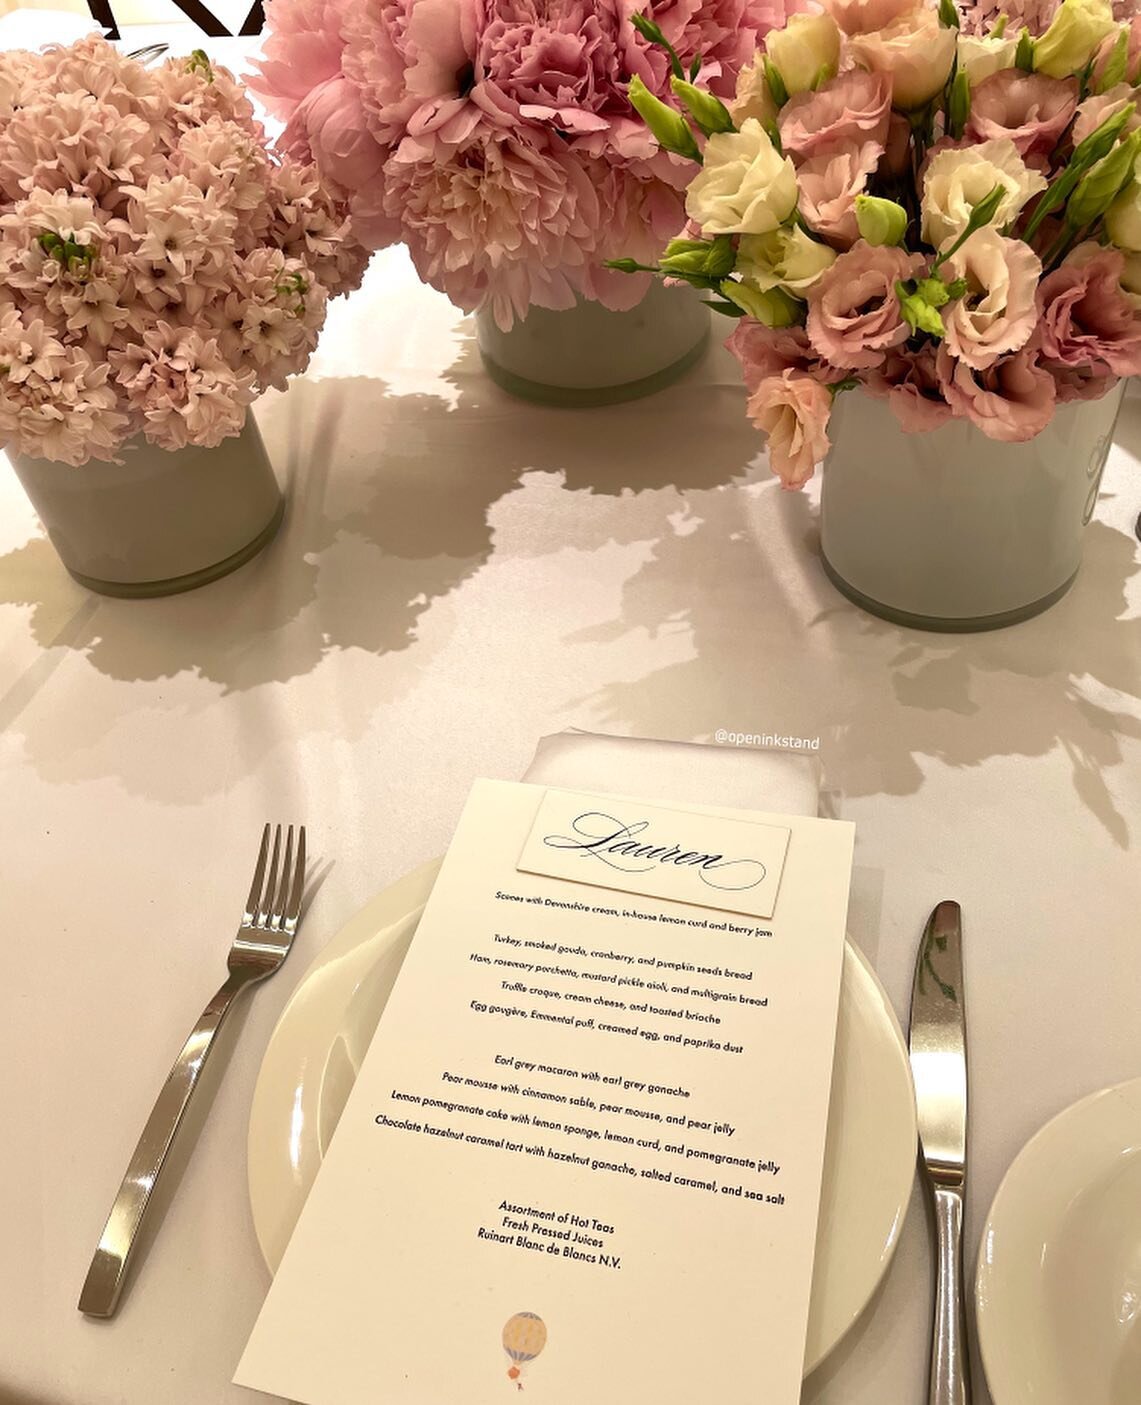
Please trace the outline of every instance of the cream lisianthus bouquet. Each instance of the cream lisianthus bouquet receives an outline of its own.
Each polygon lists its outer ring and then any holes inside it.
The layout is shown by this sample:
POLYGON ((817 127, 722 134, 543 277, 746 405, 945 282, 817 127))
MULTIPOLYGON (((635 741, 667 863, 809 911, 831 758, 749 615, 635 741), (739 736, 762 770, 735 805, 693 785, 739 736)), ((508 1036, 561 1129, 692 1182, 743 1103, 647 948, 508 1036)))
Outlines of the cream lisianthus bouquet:
POLYGON ((115 458, 123 441, 138 434, 164 450, 213 445, 241 431, 249 405, 262 390, 305 368, 324 320, 327 297, 357 286, 368 256, 351 232, 347 214, 310 165, 272 157, 246 94, 225 69, 213 67, 202 50, 146 69, 94 35, 68 47, 0 54, 0 445, 18 453, 74 465, 115 458))
MULTIPOLYGON (((787 487, 802 486, 829 450, 828 421, 835 396, 858 385, 887 401, 906 431, 921 432, 964 417, 994 440, 1027 441, 1046 427, 1061 402, 1100 397, 1121 377, 1141 372, 1141 91, 1141 19, 1117 21, 1106 0, 1062 0, 1039 35, 998 20, 982 34, 967 34, 951 0, 825 0, 822 12, 797 15, 767 37, 726 105, 674 67, 670 104, 632 83, 630 97, 663 147, 696 163, 685 195, 689 226, 652 265, 654 272, 708 289, 714 306, 740 320, 728 343, 743 367, 751 419, 768 435, 771 465, 787 487)), ((619 259, 615 266, 644 273, 647 266, 619 259)))

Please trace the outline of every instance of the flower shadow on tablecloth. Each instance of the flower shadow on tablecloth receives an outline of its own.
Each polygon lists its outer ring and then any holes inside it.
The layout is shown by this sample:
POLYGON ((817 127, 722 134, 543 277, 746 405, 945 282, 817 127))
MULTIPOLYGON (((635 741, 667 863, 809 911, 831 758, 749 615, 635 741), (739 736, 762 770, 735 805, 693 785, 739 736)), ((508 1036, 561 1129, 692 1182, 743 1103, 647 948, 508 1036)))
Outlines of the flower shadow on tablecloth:
MULTIPOLYGON (((681 491, 728 483, 744 471, 756 449, 755 435, 741 414, 741 391, 721 356, 712 383, 699 367, 677 388, 666 415, 661 399, 587 412, 559 411, 517 402, 486 380, 468 327, 442 392, 397 394, 376 377, 305 378, 259 407, 259 419, 275 467, 290 486, 290 509, 280 536, 263 555, 222 582, 154 602, 90 597, 66 576, 49 542, 38 536, 0 559, 0 605, 30 606, 30 631, 47 654, 0 699, 0 725, 12 725, 49 673, 78 656, 101 676, 126 683, 190 677, 212 687, 178 689, 176 708, 196 713, 223 694, 294 682, 345 651, 362 650, 383 663, 357 698, 340 691, 327 730, 356 735, 429 666, 434 647, 421 638, 421 619, 484 567, 496 553, 495 504, 538 480, 553 484, 560 546, 653 540, 669 528, 661 513, 676 509, 681 491), (563 482, 610 505, 596 512, 577 511, 559 485, 563 482), (679 415, 691 435, 677 435, 679 415)), ((83 752, 83 775, 112 771, 113 747, 100 748, 102 737, 122 722, 120 696, 92 705, 83 709, 38 761, 47 775, 70 775, 83 752)), ((146 794, 163 787, 162 776, 123 777, 146 794)), ((251 762, 270 741, 250 737, 251 762)), ((524 659, 528 641, 520 637, 517 652, 524 659)), ((130 764, 120 747, 115 766, 130 764)), ((210 789, 208 767, 199 784, 210 789)))
MULTIPOLYGON (((1042 756, 1060 746, 1069 757, 1075 792, 1119 847, 1129 847, 1129 829, 1105 775, 1122 763, 1122 739, 1141 737, 1135 698, 1141 690, 1141 616, 1128 608, 1127 583, 1139 569, 1137 540, 1096 517, 1086 530, 1082 571, 1070 593, 1047 614, 1009 629, 966 636, 920 632, 873 618, 840 596, 822 572, 814 497, 784 493, 769 484, 738 494, 691 495, 684 523, 657 543, 653 556, 627 586, 614 636, 684 621, 692 636, 692 657, 627 684, 613 684, 579 700, 597 726, 664 736, 712 736, 717 728, 826 738, 828 785, 850 796, 907 795, 921 789, 924 757, 967 768, 1000 756, 1042 756), (795 544, 799 551, 780 552, 781 540, 795 544)), ((1125 411, 1117 443, 1141 458, 1141 402, 1125 411)), ((1099 513, 1113 500, 1103 492, 1099 513)))
MULTIPOLYGON (((36 539, 0 560, 0 601, 31 605, 33 634, 114 680, 156 680, 190 673, 207 686, 177 691, 179 709, 198 712, 224 693, 290 684, 353 649, 374 656, 366 687, 355 672, 324 717, 315 704, 299 712, 297 726, 359 736, 448 649, 479 649, 472 631, 491 630, 522 670, 537 659, 566 678, 561 693, 544 695, 554 714, 516 720, 537 733, 569 722, 633 733, 692 738, 718 729, 833 735, 839 788, 852 795, 913 794, 923 783, 922 757, 968 767, 1000 755, 1039 756, 1061 745, 1071 758, 1076 791, 1119 845, 1129 837, 1102 774, 1121 761, 1120 736, 1141 734, 1141 727, 1114 696, 1137 692, 1141 621, 1126 615, 1125 586, 1136 567, 1134 539, 1096 519, 1087 532, 1085 567, 1071 595, 1041 619, 987 636, 927 635, 876 621, 840 598, 822 575, 811 496, 781 493, 757 458, 757 439, 741 414, 741 388, 720 350, 667 396, 590 412, 556 411, 514 402, 486 380, 468 332, 442 392, 394 394, 374 376, 303 380, 261 413, 271 454, 294 484, 288 524, 268 553, 230 578, 185 596, 152 602, 89 601, 63 574, 48 543, 36 539), (614 618, 561 636, 543 617, 464 616, 465 585, 486 568, 524 559, 551 559, 550 583, 574 591, 566 571, 583 570, 608 547, 629 548, 642 559, 627 574, 614 618), (598 686, 599 652, 620 681, 598 686), (446 600, 447 627, 423 627, 446 600), (554 563, 566 551, 578 565, 554 563)), ((83 752, 82 774, 120 773, 128 759, 104 738, 122 720, 117 696, 75 718, 62 756, 58 730, 36 760, 45 774, 67 777, 83 752)), ((207 793, 223 782, 208 766, 170 786, 172 799, 207 793)), ((38 682, 23 678, 0 704, 0 722, 13 720, 38 682)), ((1130 403, 1118 438, 1130 448, 1141 438, 1141 404, 1130 403)), ((251 766, 274 739, 267 727, 243 739, 251 766)), ((142 770, 124 782, 148 794, 165 781, 142 770)), ((505 704, 514 687, 509 666, 500 681, 505 704)))

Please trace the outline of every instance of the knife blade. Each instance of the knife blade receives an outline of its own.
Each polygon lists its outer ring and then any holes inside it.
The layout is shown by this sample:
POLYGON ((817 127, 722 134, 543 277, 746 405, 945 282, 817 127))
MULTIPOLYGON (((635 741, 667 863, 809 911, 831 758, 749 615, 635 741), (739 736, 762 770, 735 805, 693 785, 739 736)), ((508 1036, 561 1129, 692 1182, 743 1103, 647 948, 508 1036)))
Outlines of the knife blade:
POLYGON ((929 1405, 971 1405, 970 1367, 966 1339, 962 1241, 967 1163, 967 1117, 968 1103, 967 1040, 962 962, 961 912, 958 902, 942 901, 934 908, 925 927, 918 952, 912 993, 909 1048, 917 1105, 921 1164, 934 1209, 937 1246, 936 1297, 928 1394, 929 1405))

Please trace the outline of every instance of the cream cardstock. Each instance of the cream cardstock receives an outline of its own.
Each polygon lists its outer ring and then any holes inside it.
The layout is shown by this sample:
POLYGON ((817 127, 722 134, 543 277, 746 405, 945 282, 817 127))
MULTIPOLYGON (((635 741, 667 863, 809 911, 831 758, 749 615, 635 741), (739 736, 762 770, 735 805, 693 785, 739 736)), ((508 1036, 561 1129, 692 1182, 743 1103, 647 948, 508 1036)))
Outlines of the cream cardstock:
POLYGON ((677 822, 677 843, 730 854, 723 820, 785 832, 788 841, 772 920, 680 901, 518 870, 519 857, 550 801, 539 786, 477 781, 337 1130, 235 1376, 236 1383, 314 1405, 511 1405, 521 1387, 532 1405, 685 1405, 712 1400, 798 1405, 808 1311, 853 843, 851 824, 737 811, 638 809, 677 822))
POLYGON ((773 914, 790 833, 788 827, 658 807, 619 799, 554 789, 547 791, 518 863, 519 870, 622 891, 768 918, 773 914))

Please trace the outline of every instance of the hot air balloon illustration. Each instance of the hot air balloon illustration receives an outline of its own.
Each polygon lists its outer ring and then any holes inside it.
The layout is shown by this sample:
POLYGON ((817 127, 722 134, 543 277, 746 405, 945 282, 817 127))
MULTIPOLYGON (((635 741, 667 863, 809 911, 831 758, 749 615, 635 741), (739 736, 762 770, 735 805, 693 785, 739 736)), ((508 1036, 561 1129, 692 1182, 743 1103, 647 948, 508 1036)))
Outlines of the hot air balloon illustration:
POLYGON ((521 1377, 523 1366, 537 1357, 544 1349, 547 1339, 547 1328, 542 1319, 534 1312, 519 1312, 507 1320, 502 1332, 502 1345, 512 1363, 507 1372, 508 1378, 516 1383, 518 1389, 523 1390, 521 1377))

